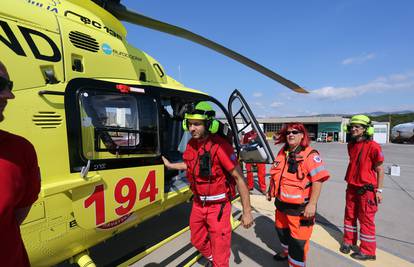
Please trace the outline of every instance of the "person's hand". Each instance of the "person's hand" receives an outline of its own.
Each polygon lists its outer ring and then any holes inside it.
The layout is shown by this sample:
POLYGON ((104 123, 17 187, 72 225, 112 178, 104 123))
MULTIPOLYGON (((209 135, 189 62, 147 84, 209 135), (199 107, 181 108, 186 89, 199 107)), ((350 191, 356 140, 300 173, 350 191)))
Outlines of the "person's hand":
POLYGON ((171 168, 171 163, 168 159, 163 156, 162 155, 162 159, 163 161, 165 166, 169 169, 171 168))
POLYGON ((269 201, 271 201, 272 197, 271 196, 270 190, 266 192, 266 199, 269 201))
POLYGON ((252 213, 250 212, 243 212, 243 214, 241 220, 241 224, 242 224, 244 228, 248 229, 249 228, 253 225, 253 220, 252 213))
POLYGON ((316 210, 316 204, 312 204, 310 203, 306 205, 303 215, 306 218, 311 218, 315 216, 316 210))
POLYGON ((382 193, 377 191, 376 194, 376 199, 378 204, 382 203, 383 198, 382 193))

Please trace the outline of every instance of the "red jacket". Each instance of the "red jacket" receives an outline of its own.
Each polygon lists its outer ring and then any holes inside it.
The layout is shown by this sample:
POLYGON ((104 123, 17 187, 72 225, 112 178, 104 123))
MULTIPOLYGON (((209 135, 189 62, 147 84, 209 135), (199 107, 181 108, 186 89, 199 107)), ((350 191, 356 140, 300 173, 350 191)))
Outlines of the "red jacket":
POLYGON ((319 181, 326 181, 330 176, 323 163, 317 151, 311 147, 307 147, 296 155, 296 160, 298 164, 297 173, 292 173, 288 172, 287 152, 283 148, 280 150, 270 171, 271 177, 272 177, 270 191, 271 196, 276 197, 282 202, 296 204, 303 204, 308 202, 311 194, 312 182, 319 181))
POLYGON ((184 153, 183 158, 187 166, 187 175, 193 192, 195 196, 195 200, 198 201, 213 203, 220 203, 228 201, 235 195, 235 179, 229 174, 238 164, 237 158, 234 152, 234 148, 224 139, 217 135, 213 134, 208 136, 207 140, 201 142, 195 139, 190 140, 184 153), (211 163, 211 175, 207 177, 201 177, 199 170, 200 170, 200 157, 205 153, 210 153, 211 163))
POLYGON ((380 145, 374 141, 370 140, 366 140, 359 142, 352 142, 348 143, 349 162, 346 174, 345 179, 347 183, 356 186, 363 186, 367 184, 372 184, 377 188, 377 177, 375 167, 378 163, 384 162, 384 157, 380 145))

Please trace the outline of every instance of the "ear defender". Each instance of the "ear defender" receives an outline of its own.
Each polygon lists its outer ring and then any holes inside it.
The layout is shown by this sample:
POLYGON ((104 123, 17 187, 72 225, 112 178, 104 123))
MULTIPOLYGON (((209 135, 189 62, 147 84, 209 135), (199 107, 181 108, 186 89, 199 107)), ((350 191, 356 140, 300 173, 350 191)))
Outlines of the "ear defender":
POLYGON ((348 124, 344 124, 342 128, 345 133, 349 133, 350 131, 350 126, 352 125, 348 124))
POLYGON ((208 127, 208 131, 213 134, 217 133, 219 131, 219 127, 220 125, 218 120, 212 119, 214 120, 209 120, 210 124, 209 122, 210 126, 208 127))
POLYGON ((182 127, 184 131, 188 131, 189 130, 187 124, 187 119, 183 119, 182 123, 182 127))
POLYGON ((366 134, 369 136, 373 136, 374 134, 374 127, 372 126, 368 126, 370 127, 366 128, 366 134))

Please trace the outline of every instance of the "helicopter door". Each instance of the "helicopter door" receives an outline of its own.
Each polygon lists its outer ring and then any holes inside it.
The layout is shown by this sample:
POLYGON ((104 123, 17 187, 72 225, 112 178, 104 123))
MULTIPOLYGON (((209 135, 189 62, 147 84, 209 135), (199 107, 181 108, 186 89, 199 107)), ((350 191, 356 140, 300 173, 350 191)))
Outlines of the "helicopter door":
POLYGON ((264 163, 271 164, 274 160, 274 156, 266 139, 264 134, 246 101, 238 90, 234 90, 229 98, 228 109, 231 117, 230 122, 231 126, 236 132, 238 138, 235 138, 235 142, 240 149, 239 156, 241 160, 247 163, 264 163), (243 133, 255 136, 247 143, 243 142, 243 133))

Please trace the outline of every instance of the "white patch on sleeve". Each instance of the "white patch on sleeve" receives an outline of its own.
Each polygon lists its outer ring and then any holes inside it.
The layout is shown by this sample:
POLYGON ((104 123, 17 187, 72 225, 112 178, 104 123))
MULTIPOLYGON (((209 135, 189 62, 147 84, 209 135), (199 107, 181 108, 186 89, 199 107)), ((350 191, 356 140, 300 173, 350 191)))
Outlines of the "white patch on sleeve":
POLYGON ((313 162, 319 163, 323 160, 318 156, 320 155, 315 155, 313 159, 315 161, 313 162))

